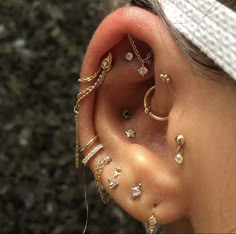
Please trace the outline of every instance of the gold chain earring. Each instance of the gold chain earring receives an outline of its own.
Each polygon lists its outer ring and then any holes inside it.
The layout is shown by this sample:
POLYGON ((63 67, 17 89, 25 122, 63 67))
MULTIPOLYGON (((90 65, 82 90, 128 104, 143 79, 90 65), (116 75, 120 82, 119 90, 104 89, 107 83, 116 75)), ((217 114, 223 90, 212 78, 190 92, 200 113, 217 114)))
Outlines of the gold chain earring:
POLYGON ((150 218, 149 219, 148 225, 149 227, 149 232, 150 234, 154 234, 154 233, 157 223, 156 217, 157 205, 155 204, 152 209, 152 214, 150 218))
POLYGON ((149 71, 147 67, 146 68, 145 64, 149 64, 150 63, 149 59, 150 60, 152 56, 152 51, 151 51, 147 54, 146 58, 142 59, 140 54, 131 35, 129 34, 128 33, 128 38, 134 52, 138 60, 141 64, 141 66, 137 71, 143 78, 149 71))
POLYGON ((150 88, 145 95, 144 100, 144 113, 148 115, 152 118, 158 121, 166 121, 168 120, 168 116, 166 117, 160 117, 156 115, 154 115, 151 111, 151 106, 149 101, 149 97, 151 93, 155 90, 155 86, 154 86, 150 88))
POLYGON ((175 161, 179 164, 182 164, 184 159, 183 158, 183 146, 185 143, 185 139, 183 135, 178 135, 175 139, 177 146, 175 161))
POLYGON ((83 90, 78 93, 76 103, 74 107, 75 119, 75 167, 78 168, 79 166, 80 146, 80 142, 78 128, 79 107, 80 102, 89 95, 102 84, 108 72, 111 70, 112 66, 112 55, 109 51, 108 56, 103 59, 97 72, 96 72, 91 76, 87 78, 82 79, 78 79, 78 82, 83 83, 88 83, 92 81, 97 78, 97 79, 94 84, 89 86, 83 90))

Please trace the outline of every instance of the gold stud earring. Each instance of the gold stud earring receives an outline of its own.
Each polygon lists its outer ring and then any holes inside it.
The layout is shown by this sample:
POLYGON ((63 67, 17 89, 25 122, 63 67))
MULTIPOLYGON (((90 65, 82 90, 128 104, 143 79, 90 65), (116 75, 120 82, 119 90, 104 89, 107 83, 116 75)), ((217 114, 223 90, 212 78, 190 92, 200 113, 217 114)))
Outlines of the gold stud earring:
POLYGON ((157 205, 155 204, 152 209, 152 214, 150 218, 149 219, 148 224, 149 228, 149 232, 150 234, 154 234, 155 229, 157 224, 156 215, 157 205))
POLYGON ((127 129, 129 130, 125 131, 126 137, 129 138, 135 138, 136 134, 136 131, 132 129, 127 129))
POLYGON ((145 95, 144 100, 144 113, 148 115, 152 118, 158 121, 166 121, 168 120, 168 116, 166 117, 160 117, 156 115, 154 115, 151 111, 151 107, 149 99, 150 94, 155 90, 155 86, 154 86, 150 88, 145 95))
POLYGON ((122 113, 123 118, 126 119, 126 120, 131 118, 131 114, 130 114, 129 110, 125 109, 122 113))
POLYGON ((140 182, 138 185, 131 188, 132 197, 132 201, 133 200, 140 196, 142 192, 142 190, 141 189, 142 185, 140 182))
POLYGON ((125 56, 126 61, 130 62, 131 61, 133 60, 134 56, 132 52, 127 52, 125 56))
POLYGON ((167 74, 160 74, 161 81, 164 83, 169 83, 170 81, 170 76, 169 78, 167 74))
POLYGON ((175 139, 177 146, 175 161, 179 164, 182 164, 184 159, 183 158, 183 146, 185 143, 185 139, 183 135, 178 135, 175 139))
POLYGON ((120 175, 122 171, 120 167, 115 167, 114 174, 114 178, 117 178, 119 175, 120 177, 120 175))

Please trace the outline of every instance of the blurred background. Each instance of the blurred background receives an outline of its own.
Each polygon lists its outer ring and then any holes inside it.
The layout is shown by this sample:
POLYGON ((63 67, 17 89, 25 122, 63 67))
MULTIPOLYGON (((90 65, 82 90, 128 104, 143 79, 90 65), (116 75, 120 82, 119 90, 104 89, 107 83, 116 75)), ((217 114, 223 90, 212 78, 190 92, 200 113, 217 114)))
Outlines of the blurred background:
MULTIPOLYGON (((76 170, 74 166, 74 117, 73 108, 78 88, 78 81, 82 59, 90 39, 99 22, 103 19, 109 8, 104 0, 0 0, 0 131, 0 234, 75 234, 82 233, 85 221, 86 211, 83 193, 83 168, 76 170)), ((87 186, 89 207, 90 211, 87 234, 131 234, 145 233, 143 226, 131 218, 113 203, 107 206, 103 205, 96 190, 93 177, 88 170, 87 186)))

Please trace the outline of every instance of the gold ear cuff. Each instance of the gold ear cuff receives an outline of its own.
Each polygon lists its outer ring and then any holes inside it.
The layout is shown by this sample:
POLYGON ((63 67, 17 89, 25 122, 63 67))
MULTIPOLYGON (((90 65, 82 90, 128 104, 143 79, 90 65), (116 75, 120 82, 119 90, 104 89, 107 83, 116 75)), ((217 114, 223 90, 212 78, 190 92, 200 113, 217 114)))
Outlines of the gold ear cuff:
POLYGON ((160 117, 156 115, 154 115, 151 111, 151 107, 149 99, 150 94, 155 90, 155 86, 154 86, 150 88, 145 95, 144 100, 144 113, 148 115, 152 118, 158 121, 167 121, 169 117, 168 116, 166 117, 160 117))

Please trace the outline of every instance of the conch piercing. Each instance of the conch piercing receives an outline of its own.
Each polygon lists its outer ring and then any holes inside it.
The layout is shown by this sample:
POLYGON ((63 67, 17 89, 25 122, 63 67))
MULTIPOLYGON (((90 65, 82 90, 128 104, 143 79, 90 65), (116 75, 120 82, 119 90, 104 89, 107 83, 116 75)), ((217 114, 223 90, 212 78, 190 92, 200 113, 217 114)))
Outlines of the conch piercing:
POLYGON ((183 154, 183 150, 182 148, 185 143, 185 139, 183 135, 178 135, 175 139, 177 146, 177 148, 175 160, 178 164, 181 164, 183 161, 184 160, 183 157, 182 152, 183 154))
POLYGON ((152 209, 152 215, 149 219, 148 223, 149 231, 150 234, 154 234, 157 222, 155 215, 156 216, 157 205, 155 204, 152 209))
POLYGON ((127 129, 129 130, 125 131, 126 137, 129 138, 135 138, 136 134, 136 131, 132 129, 127 129))
POLYGON ((142 59, 140 54, 131 35, 129 34, 128 33, 128 38, 134 52, 138 60, 141 64, 141 66, 137 71, 143 78, 149 71, 147 67, 145 66, 146 62, 148 64, 150 63, 149 59, 151 59, 152 55, 152 51, 150 51, 147 55, 145 59, 142 59))
POLYGON ((158 121, 166 121, 168 120, 168 116, 166 117, 160 117, 156 115, 155 115, 151 112, 151 108, 149 100, 149 95, 155 90, 155 86, 154 86, 150 88, 145 95, 144 100, 144 113, 148 115, 152 118, 158 121))
POLYGON ((131 188, 132 200, 133 200, 140 196, 142 192, 141 188, 142 186, 142 185, 140 182, 138 185, 131 188))
POLYGON ((123 118, 126 119, 130 119, 131 118, 131 114, 130 113, 126 108, 122 113, 123 118))

